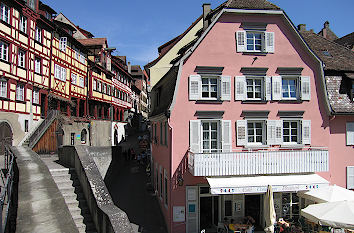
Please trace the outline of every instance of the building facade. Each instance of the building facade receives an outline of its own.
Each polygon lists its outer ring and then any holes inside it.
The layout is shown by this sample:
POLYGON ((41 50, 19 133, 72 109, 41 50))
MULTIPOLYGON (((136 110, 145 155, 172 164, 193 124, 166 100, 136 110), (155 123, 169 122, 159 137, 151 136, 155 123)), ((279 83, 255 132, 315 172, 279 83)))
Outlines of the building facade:
POLYGON ((210 11, 210 5, 203 5, 203 30, 195 41, 182 47, 182 52, 172 67, 154 86, 151 93, 152 171, 155 189, 170 232, 199 232, 203 229, 212 232, 225 217, 240 221, 246 216, 252 216, 256 222, 256 227, 263 228, 263 199, 268 185, 273 185, 275 208, 278 217, 299 219, 299 211, 306 203, 297 197, 296 192, 314 189, 328 185, 333 171, 329 165, 330 125, 329 118, 330 108, 326 95, 324 78, 321 60, 312 52, 284 12, 276 6, 266 1, 244 1, 230 0, 214 10, 210 11))

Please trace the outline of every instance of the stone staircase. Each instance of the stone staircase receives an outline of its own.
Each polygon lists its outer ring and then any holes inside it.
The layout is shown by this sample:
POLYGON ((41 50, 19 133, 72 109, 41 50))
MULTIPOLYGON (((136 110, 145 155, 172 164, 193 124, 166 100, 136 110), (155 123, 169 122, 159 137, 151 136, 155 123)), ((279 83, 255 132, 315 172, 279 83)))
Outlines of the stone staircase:
POLYGON ((70 212, 79 232, 88 232, 92 233, 97 232, 94 224, 86 201, 76 173, 74 169, 71 169, 63 167, 59 168, 49 169, 49 170, 54 180, 63 196, 66 203, 70 212))

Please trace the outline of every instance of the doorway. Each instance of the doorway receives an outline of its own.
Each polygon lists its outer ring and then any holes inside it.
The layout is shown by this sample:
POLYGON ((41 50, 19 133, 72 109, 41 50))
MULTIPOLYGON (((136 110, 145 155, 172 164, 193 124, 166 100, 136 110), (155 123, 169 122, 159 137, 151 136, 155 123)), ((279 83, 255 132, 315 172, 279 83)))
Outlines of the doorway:
POLYGON ((207 233, 208 232, 215 232, 216 226, 218 225, 219 219, 219 196, 202 196, 204 197, 200 197, 200 230, 205 229, 207 233))
POLYGON ((255 226, 256 228, 261 227, 262 223, 260 218, 261 216, 261 195, 245 195, 245 216, 251 216, 255 221, 255 226))

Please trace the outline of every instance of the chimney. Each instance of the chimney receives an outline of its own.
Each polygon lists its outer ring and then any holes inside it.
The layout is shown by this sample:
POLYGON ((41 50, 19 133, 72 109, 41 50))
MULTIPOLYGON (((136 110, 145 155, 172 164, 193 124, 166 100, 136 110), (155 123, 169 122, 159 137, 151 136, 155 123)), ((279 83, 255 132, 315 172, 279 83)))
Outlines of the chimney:
POLYGON ((128 73, 131 74, 131 64, 132 63, 128 62, 128 73))
POLYGON ((305 32, 306 30, 306 24, 299 24, 298 26, 298 30, 301 32, 305 32))
POLYGON ((328 39, 327 36, 327 31, 329 28, 329 23, 327 20, 324 24, 324 26, 322 30, 322 35, 323 37, 328 39))
POLYGON ((205 31, 209 25, 209 20, 206 20, 207 15, 210 13, 211 9, 211 4, 209 3, 205 3, 202 5, 203 9, 203 31, 205 31))

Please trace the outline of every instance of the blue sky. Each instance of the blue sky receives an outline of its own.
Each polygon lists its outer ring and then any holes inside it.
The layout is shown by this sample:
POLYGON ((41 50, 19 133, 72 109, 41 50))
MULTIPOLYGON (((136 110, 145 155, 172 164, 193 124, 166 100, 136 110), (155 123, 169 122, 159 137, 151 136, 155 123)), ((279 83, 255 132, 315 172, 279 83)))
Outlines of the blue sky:
MULTIPOLYGON (((77 25, 89 31, 97 37, 108 37, 108 42, 110 47, 116 47, 119 55, 127 56, 128 61, 142 66, 158 57, 157 49, 158 47, 181 33, 186 29, 202 14, 202 3, 211 3, 213 9, 225 1, 223 0, 181 0, 177 1, 165 0, 153 0, 149 1, 137 0, 124 1, 122 0, 102 0, 98 1, 88 0, 41 0, 50 6, 57 12, 61 12, 77 25)), ((313 28, 315 32, 320 31, 325 21, 329 20, 331 29, 340 37, 353 32, 354 15, 352 12, 354 8, 354 0, 349 0, 271 0, 271 2, 282 8, 288 15, 295 25, 302 23, 307 24, 307 29, 313 28)))

